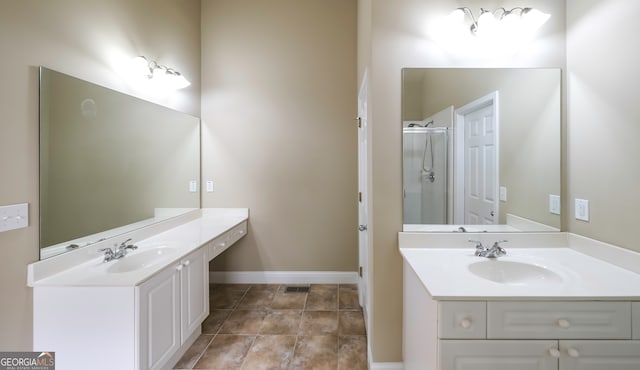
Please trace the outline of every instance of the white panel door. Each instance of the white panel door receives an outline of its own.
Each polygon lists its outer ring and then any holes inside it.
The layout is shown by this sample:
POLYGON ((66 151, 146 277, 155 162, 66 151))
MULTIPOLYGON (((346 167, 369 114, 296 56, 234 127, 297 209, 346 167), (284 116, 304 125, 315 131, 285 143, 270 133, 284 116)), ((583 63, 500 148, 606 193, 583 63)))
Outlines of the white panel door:
POLYGON ((560 341, 560 351, 562 355, 560 359, 560 366, 561 370, 636 370, 640 369, 640 341, 624 341, 594 340, 592 341, 560 341))
POLYGON ((206 248, 201 248, 186 257, 182 260, 181 281, 181 315, 182 319, 181 344, 198 328, 209 313, 208 261, 206 253, 206 248))
POLYGON ((139 319, 140 351, 140 369, 161 369, 181 345, 180 304, 180 271, 181 265, 169 267, 148 281, 139 286, 140 315, 139 319))
POLYGON ((358 186, 359 192, 358 196, 359 224, 359 282, 358 286, 359 296, 359 302, 363 309, 365 317, 365 324, 369 328, 368 315, 368 306, 369 251, 368 207, 369 171, 369 143, 368 139, 369 129, 367 117, 367 74, 365 73, 358 96, 358 186))
POLYGON ((557 352, 557 341, 550 340, 542 341, 533 341, 504 340, 498 341, 460 340, 440 340, 440 370, 558 370, 558 358, 553 356, 553 352, 557 352))

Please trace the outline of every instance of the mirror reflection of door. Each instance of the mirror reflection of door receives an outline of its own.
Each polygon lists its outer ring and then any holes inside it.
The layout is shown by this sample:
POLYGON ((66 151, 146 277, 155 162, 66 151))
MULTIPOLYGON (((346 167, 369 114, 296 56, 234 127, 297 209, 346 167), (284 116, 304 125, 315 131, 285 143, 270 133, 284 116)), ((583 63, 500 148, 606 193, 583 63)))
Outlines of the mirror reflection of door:
POLYGON ((498 223, 499 215, 498 187, 499 181, 498 158, 498 93, 497 91, 470 102, 455 111, 457 141, 456 139, 456 166, 458 170, 454 181, 459 189, 456 204, 456 223, 489 225, 498 223))

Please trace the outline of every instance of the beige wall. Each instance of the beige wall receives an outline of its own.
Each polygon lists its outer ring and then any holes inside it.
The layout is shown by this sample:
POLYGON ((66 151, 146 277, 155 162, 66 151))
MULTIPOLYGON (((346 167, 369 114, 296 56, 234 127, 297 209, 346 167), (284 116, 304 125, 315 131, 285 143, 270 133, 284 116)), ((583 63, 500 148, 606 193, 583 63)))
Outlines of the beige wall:
POLYGON ((356 62, 356 0, 269 0, 210 0, 202 3, 202 109, 203 129, 202 180, 213 180, 215 192, 203 194, 203 207, 248 207, 251 211, 248 236, 213 262, 212 270, 254 271, 358 271, 357 232, 357 128, 354 120, 357 110, 356 62))
POLYGON ((570 205, 569 210, 569 231, 638 251, 640 251, 637 232, 638 210, 640 206, 640 141, 640 49, 636 40, 640 30, 636 15, 640 13, 640 3, 636 0, 568 0, 567 45, 568 166, 567 179, 570 205), (590 203, 590 222, 576 221, 573 215, 573 198, 589 199, 590 203))
POLYGON ((2 115, 0 127, 0 176, 3 180, 0 190, 0 205, 29 202, 30 220, 28 228, 0 233, 0 294, 3 298, 0 307, 0 346, 1 351, 32 350, 32 293, 26 286, 26 265, 38 259, 38 93, 37 66, 41 65, 122 91, 134 94, 194 115, 200 114, 200 1, 144 0, 135 1, 123 0, 63 0, 49 1, 27 0, 0 0, 0 49, 2 53, 2 67, 0 71, 0 111, 2 115), (193 83, 190 87, 167 97, 139 93, 129 88, 123 79, 123 66, 133 57, 142 54, 182 71, 193 83))
MULTIPOLYGON (((371 107, 370 124, 372 128, 372 195, 373 199, 372 212, 373 221, 370 225, 370 233, 373 237, 373 327, 368 331, 372 334, 373 358, 375 362, 394 362, 402 360, 401 342, 402 318, 402 260, 398 252, 397 233, 402 227, 401 131, 400 71, 404 67, 449 67, 454 66, 477 67, 565 67, 565 2, 555 0, 533 0, 526 3, 553 15, 533 43, 516 55, 497 58, 481 58, 461 51, 451 55, 430 39, 425 30, 430 22, 451 12, 453 7, 450 1, 396 0, 372 0, 372 52, 370 64, 370 88, 369 103, 371 107)), ((476 10, 492 5, 509 7, 523 5, 516 1, 490 2, 476 0, 472 1, 457 1, 454 6, 469 6, 476 10)))

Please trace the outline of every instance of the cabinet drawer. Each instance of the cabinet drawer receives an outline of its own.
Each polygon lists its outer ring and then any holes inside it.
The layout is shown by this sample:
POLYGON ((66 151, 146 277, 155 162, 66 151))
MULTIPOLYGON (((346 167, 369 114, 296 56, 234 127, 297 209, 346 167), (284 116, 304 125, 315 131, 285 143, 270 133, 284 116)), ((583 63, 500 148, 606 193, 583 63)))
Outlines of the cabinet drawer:
POLYGON ((482 339, 486 338, 486 302, 443 301, 438 304, 438 333, 440 338, 461 339, 482 339))
POLYGON ((631 302, 488 302, 487 311, 487 338, 492 339, 615 339, 631 339, 631 302))
POLYGON ((209 258, 208 256, 209 261, 216 257, 226 249, 230 245, 229 240, 229 233, 227 232, 216 238, 208 244, 209 254, 209 258))
POLYGON ((439 340, 439 369, 444 370, 532 370, 558 370, 558 359, 553 356, 553 351, 557 352, 557 342, 550 340, 501 340, 497 341, 485 340, 439 340))
POLYGON ((228 244, 229 245, 233 244, 247 234, 247 223, 246 221, 236 226, 228 232, 227 233, 229 237, 228 244))

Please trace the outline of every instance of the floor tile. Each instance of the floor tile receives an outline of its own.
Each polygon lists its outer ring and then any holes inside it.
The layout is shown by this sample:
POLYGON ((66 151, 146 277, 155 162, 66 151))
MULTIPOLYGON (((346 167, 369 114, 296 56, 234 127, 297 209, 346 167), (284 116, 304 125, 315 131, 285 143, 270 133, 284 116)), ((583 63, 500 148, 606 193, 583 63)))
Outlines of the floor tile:
POLYGON ((338 306, 337 301, 338 289, 338 285, 311 285, 309 291, 305 308, 306 310, 319 311, 337 310, 338 306))
POLYGON ((210 314, 205 320, 202 324, 202 334, 217 334, 219 330, 232 311, 233 310, 226 310, 212 309, 210 314))
POLYGON ((271 303, 271 309, 304 309, 307 299, 308 293, 300 292, 286 292, 287 285, 282 285, 277 291, 273 300, 271 303))
POLYGON ((210 291, 210 309, 234 309, 247 292, 248 288, 242 289, 235 288, 231 286, 224 285, 222 286, 218 286, 214 288, 210 291))
POLYGON ((273 310, 266 314, 259 333, 261 334, 282 335, 297 335, 302 316, 302 311, 298 310, 273 310))
POLYGON ((265 310, 235 310, 228 317, 220 329, 219 334, 258 334, 262 325, 264 319, 267 313, 265 310))
POLYGON ((258 336, 255 340, 246 357, 241 369, 252 370, 287 370, 292 360, 294 347, 296 342, 296 336, 272 335, 266 336, 258 336))
POLYGON ((213 339, 214 335, 206 335, 200 335, 178 362, 174 368, 177 369, 192 369, 193 367, 200 358, 213 339))
POLYGON ((277 290, 277 286, 274 288, 260 287, 252 286, 246 293, 242 299, 239 303, 237 307, 240 309, 254 309, 258 308, 262 309, 269 308, 277 290))
POLYGON ((357 336, 339 336, 338 370, 368 370, 367 357, 367 343, 366 336, 357 336))
POLYGON ((338 311, 339 329, 339 335, 365 335, 366 333, 364 320, 363 315, 361 311, 338 311))
POLYGON ((340 310, 360 310, 359 300, 358 293, 357 285, 353 284, 346 285, 339 285, 339 291, 338 306, 340 310))
POLYGON ((212 342, 194 367, 194 369, 239 369, 255 338, 254 336, 226 335, 216 335, 212 342))
POLYGON ((337 311, 303 311, 302 318, 298 335, 333 335, 337 334, 338 326, 338 318, 337 311))
POLYGON ((299 336, 295 348, 293 360, 290 370, 336 370, 338 365, 338 340, 337 336, 331 335, 325 336, 299 336))

